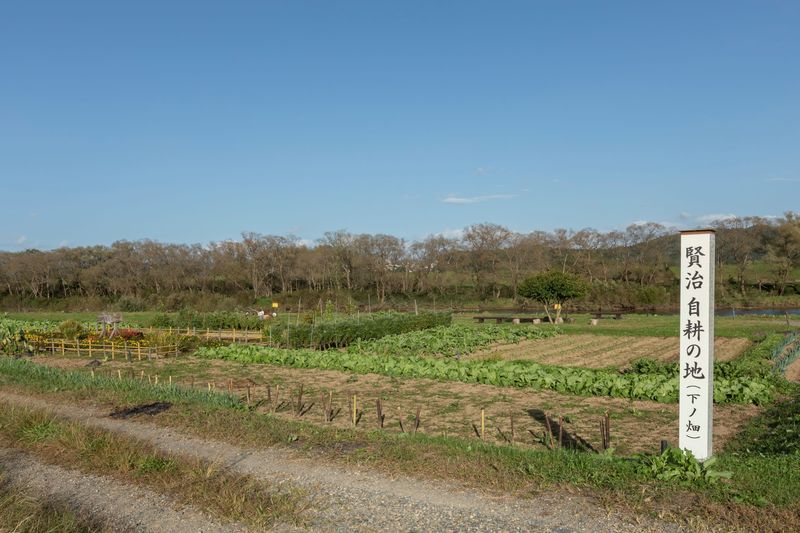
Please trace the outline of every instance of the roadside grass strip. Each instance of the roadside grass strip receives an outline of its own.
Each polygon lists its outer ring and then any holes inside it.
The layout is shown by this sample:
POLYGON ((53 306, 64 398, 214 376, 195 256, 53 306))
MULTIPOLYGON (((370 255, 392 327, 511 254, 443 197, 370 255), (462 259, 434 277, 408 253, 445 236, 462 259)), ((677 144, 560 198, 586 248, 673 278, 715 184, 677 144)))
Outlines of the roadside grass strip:
POLYGON ((267 528, 278 522, 302 524, 301 514, 308 506, 304 496, 295 490, 276 491, 265 482, 233 473, 207 461, 170 455, 158 451, 150 444, 116 433, 88 427, 78 422, 65 420, 42 411, 0 402, 0 441, 4 446, 24 450, 51 464, 76 468, 87 473, 110 476, 129 484, 142 485, 163 494, 168 494, 183 504, 200 509, 219 519, 230 521, 240 521, 258 528, 267 528))
MULTIPOLYGON (((664 403, 678 402, 679 385, 677 372, 672 375, 661 373, 622 373, 614 371, 543 365, 528 361, 461 360, 412 356, 397 357, 387 354, 353 353, 338 351, 290 350, 257 346, 232 345, 224 347, 198 349, 197 356, 205 358, 300 368, 334 370, 362 374, 372 373, 395 377, 417 378, 547 390, 584 396, 607 396, 621 398, 649 400, 664 403)), ((714 398, 715 403, 742 403, 765 404, 772 400, 775 385, 771 379, 747 376, 715 379, 714 398)))
POLYGON ((85 533, 105 531, 103 527, 73 510, 64 502, 43 500, 28 492, 11 486, 4 476, 2 464, 0 466, 0 532, 29 533, 54 532, 64 532, 85 533))
MULTIPOLYGON (((775 455, 720 452, 716 468, 704 470, 694 462, 676 458, 676 454, 618 457, 610 450, 602 454, 565 450, 539 450, 507 445, 495 445, 472 439, 404 433, 337 428, 284 419, 252 411, 227 401, 214 401, 209 396, 228 396, 213 392, 208 395, 186 395, 169 410, 150 418, 155 424, 182 429, 201 437, 246 446, 288 445, 317 459, 378 469, 393 475, 401 474, 439 479, 455 479, 474 486, 515 493, 550 490, 568 485, 574 490, 596 496, 608 507, 620 511, 652 513, 682 524, 736 530, 783 531, 800 529, 800 456, 781 451, 775 455), (691 505, 692 513, 686 513, 686 505, 691 505)), ((0 383, 37 391, 55 399, 118 406, 117 388, 112 380, 95 380, 88 385, 77 378, 57 378, 58 374, 72 375, 77 373, 54 370, 50 372, 31 372, 32 362, 0 358, 0 383)), ((15 431, 16 438, 28 446, 46 446, 63 433, 52 431, 49 417, 39 417, 15 431)), ((151 390, 137 395, 151 401, 166 401, 172 393, 167 386, 142 386, 151 390)), ((147 462, 126 461, 125 471, 147 462)), ((157 473, 165 471, 158 462, 157 473)))

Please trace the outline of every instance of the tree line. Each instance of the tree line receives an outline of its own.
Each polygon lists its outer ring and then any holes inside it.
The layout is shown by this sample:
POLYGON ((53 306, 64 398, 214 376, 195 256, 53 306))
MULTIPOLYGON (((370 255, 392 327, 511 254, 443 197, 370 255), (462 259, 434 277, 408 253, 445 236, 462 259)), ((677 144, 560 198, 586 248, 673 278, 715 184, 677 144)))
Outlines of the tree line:
MULTIPOLYGON (((656 223, 633 224, 621 231, 600 232, 593 229, 542 231, 518 234, 499 224, 483 223, 469 226, 457 237, 433 235, 414 243, 386 234, 353 234, 343 230, 329 232, 311 246, 294 237, 245 232, 239 241, 212 242, 206 245, 170 244, 148 240, 116 242, 109 246, 66 247, 48 251, 31 249, 19 252, 0 252, 0 298, 5 307, 66 301, 115 303, 132 308, 180 306, 181 302, 207 301, 212 306, 245 305, 263 299, 308 294, 320 296, 345 293, 378 305, 406 298, 439 298, 443 301, 494 301, 516 297, 520 283, 530 274, 551 270, 574 273, 584 279, 590 288, 585 300, 592 304, 654 306, 672 305, 677 297, 678 236, 675 230, 656 223)), ((800 266, 800 214, 789 212, 780 218, 740 217, 721 220, 712 225, 717 232, 718 289, 723 297, 738 298, 800 293, 793 274, 800 266)))

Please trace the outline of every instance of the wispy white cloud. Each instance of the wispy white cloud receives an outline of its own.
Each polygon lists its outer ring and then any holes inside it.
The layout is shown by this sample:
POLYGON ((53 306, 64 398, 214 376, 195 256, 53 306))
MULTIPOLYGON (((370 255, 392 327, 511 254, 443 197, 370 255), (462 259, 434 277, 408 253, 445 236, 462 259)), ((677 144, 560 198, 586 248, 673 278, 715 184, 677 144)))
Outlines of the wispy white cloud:
POLYGON ((728 220, 736 218, 736 214, 708 214, 695 217, 696 222, 704 224, 708 224, 716 222, 728 220))
POLYGON ((442 200, 443 203, 454 204, 471 204, 484 202, 494 200, 502 200, 515 198, 518 195, 512 194, 497 194, 493 195, 489 195, 470 197, 466 197, 453 195, 449 195, 442 200))
POLYGON ((434 235, 441 237, 452 239, 460 239, 464 236, 465 229, 461 228, 462 229, 446 229, 434 235))
POLYGON ((765 181, 772 182, 800 182, 800 178, 793 178, 779 177, 775 177, 773 178, 769 178, 765 181))
POLYGON ((16 244, 21 245, 25 243, 28 240, 27 237, 28 236, 22 235, 16 239, 16 244))

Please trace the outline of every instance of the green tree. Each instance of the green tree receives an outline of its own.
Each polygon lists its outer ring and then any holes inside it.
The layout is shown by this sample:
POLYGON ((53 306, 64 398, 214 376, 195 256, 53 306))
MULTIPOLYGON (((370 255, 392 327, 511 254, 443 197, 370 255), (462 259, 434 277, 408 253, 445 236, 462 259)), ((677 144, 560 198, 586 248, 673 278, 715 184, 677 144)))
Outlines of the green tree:
POLYGON ((569 273, 554 271, 550 271, 535 275, 524 280, 518 288, 518 294, 523 297, 541 303, 544 307, 549 320, 554 323, 550 313, 550 307, 555 307, 556 313, 555 322, 559 322, 562 307, 564 303, 570 300, 583 297, 587 291, 587 284, 579 277, 569 273))

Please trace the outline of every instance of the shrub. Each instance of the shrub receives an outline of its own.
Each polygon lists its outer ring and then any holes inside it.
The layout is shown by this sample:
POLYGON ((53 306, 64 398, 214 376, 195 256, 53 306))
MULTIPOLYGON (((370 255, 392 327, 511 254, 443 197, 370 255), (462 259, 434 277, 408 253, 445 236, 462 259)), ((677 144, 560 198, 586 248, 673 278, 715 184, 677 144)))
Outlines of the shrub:
POLYGON ((453 316, 449 313, 433 313, 428 312, 419 314, 393 313, 379 313, 357 317, 349 317, 326 321, 320 321, 310 324, 292 324, 288 322, 271 324, 265 328, 265 334, 273 344, 286 347, 303 347, 323 349, 344 347, 361 340, 379 339, 386 336, 431 328, 450 324, 453 316))

